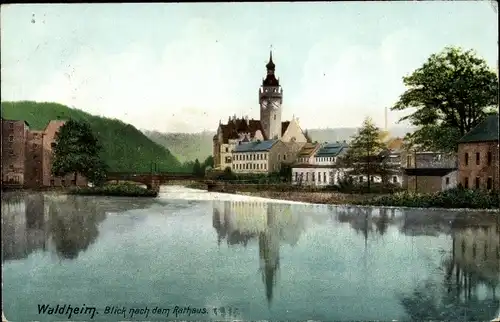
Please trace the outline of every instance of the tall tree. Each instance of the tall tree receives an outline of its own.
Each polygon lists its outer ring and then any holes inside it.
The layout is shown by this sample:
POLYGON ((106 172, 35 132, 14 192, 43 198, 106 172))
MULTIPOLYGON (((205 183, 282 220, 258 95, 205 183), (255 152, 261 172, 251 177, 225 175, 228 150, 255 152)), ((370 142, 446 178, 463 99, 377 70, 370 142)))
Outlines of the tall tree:
POLYGON ((52 173, 57 176, 64 176, 73 172, 76 180, 79 173, 96 185, 101 185, 104 181, 107 167, 101 159, 100 156, 101 147, 97 139, 94 135, 88 123, 69 120, 60 128, 56 136, 53 148, 53 152, 52 173))
POLYGON ((349 176, 360 175, 367 176, 368 182, 368 189, 370 189, 372 177, 376 175, 386 176, 385 169, 382 163, 381 153, 385 150, 385 145, 380 139, 381 137, 380 130, 373 122, 370 118, 366 118, 358 132, 353 138, 345 155, 341 158, 340 163, 343 167, 348 169, 345 173, 349 176))
POLYGON ((212 157, 211 155, 207 157, 203 163, 203 168, 205 169, 209 167, 209 168, 213 168, 214 166, 214 162, 213 155, 212 157))
POLYGON ((204 172, 204 171, 198 159, 196 159, 193 166, 193 175, 197 176, 198 177, 203 176, 204 172))
POLYGON ((458 140, 480 122, 498 106, 498 78, 494 71, 480 58, 471 50, 465 51, 459 48, 447 47, 439 53, 431 55, 426 62, 409 76, 403 77, 403 81, 407 89, 400 97, 391 110, 413 110, 413 113, 403 117, 400 121, 407 120, 419 129, 405 138, 413 145, 419 145, 431 149, 447 152, 456 151, 458 140))

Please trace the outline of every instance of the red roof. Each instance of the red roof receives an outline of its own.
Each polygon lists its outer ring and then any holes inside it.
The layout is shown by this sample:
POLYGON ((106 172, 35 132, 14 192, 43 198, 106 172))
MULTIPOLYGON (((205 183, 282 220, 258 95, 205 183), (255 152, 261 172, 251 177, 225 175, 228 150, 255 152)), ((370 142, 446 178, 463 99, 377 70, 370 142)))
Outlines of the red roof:
MULTIPOLYGON (((227 144, 229 139, 235 139, 239 138, 239 133, 250 133, 252 138, 253 138, 257 130, 260 130, 266 141, 267 139, 266 134, 265 134, 260 120, 252 120, 254 119, 246 120, 243 118, 239 118, 235 119, 231 119, 227 124, 220 124, 223 139, 223 143, 227 144)), ((282 127, 281 134, 283 135, 291 122, 287 121, 282 123, 282 127)), ((214 136, 214 140, 217 138, 214 136)))

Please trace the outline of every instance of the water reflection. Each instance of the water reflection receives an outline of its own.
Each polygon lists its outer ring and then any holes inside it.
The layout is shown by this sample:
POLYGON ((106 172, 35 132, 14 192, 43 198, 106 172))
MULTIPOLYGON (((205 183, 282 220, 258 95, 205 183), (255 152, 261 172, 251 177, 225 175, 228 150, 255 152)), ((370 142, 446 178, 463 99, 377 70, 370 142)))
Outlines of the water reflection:
POLYGON ((260 268, 259 266, 265 288, 265 292, 269 305, 273 297, 273 290, 276 285, 277 273, 280 266, 280 243, 282 242, 293 247, 298 243, 301 234, 305 229, 305 218, 297 211, 292 211, 292 206, 288 204, 282 204, 262 202, 251 202, 228 201, 224 202, 215 202, 213 210, 213 224, 218 236, 217 241, 219 246, 224 238, 230 246, 239 244, 246 247, 251 240, 258 240, 260 268))
POLYGON ((152 204, 152 200, 145 199, 138 202, 125 201, 120 203, 115 199, 75 196, 49 195, 41 193, 29 194, 12 193, 2 196, 2 262, 27 258, 30 254, 39 251, 47 251, 54 252, 60 259, 76 259, 80 253, 85 251, 96 241, 99 234, 98 226, 106 217, 106 213, 113 212, 121 212, 133 209, 144 208, 152 204))
POLYGON ((446 224, 447 220, 442 217, 433 219, 434 226, 430 225, 435 231, 437 226, 452 235, 451 250, 444 260, 441 268, 444 272, 442 280, 428 279, 416 286, 413 292, 402 297, 401 302, 407 313, 413 320, 455 320, 482 321, 488 320, 498 312, 500 305, 496 290, 499 284, 500 276, 500 254, 499 250, 500 238, 498 216, 481 215, 481 222, 477 222, 477 217, 469 215, 460 215, 446 224))

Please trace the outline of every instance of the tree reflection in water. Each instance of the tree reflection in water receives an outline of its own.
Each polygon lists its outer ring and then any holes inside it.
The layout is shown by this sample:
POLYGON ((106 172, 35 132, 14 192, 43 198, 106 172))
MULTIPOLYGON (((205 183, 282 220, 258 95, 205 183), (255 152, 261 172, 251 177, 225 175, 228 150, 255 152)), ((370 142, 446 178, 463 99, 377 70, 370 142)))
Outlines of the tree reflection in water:
POLYGON ((105 218, 107 212, 123 212, 133 209, 145 209, 158 202, 154 199, 121 199, 101 197, 71 196, 37 193, 5 193, 2 197, 2 262, 26 258, 30 254, 39 250, 45 251, 54 246, 58 257, 65 259, 76 259, 79 254, 90 246, 98 237, 98 226, 105 218))
POLYGON ((412 293, 401 296, 401 303, 411 320, 481 321, 492 320, 500 306, 500 302, 496 295, 500 277, 500 262, 499 243, 500 239, 498 217, 489 222, 477 223, 472 216, 470 222, 464 218, 458 218, 452 222, 451 228, 452 238, 452 249, 447 259, 443 263, 442 281, 437 281, 429 279, 417 286, 412 293))
POLYGON ((95 199, 91 199, 74 196, 70 196, 63 202, 53 203, 49 204, 49 216, 51 224, 51 231, 57 254, 64 259, 76 259, 81 251, 85 251, 98 237, 98 224, 105 219, 105 212, 97 210, 97 204, 95 199))

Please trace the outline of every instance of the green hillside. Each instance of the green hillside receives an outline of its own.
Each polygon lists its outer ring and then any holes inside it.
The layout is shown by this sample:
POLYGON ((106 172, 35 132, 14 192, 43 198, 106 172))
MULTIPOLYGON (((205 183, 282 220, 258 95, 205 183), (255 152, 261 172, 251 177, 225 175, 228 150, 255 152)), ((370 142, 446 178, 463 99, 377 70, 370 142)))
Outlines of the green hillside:
POLYGON ((145 134, 153 141, 169 149, 173 155, 177 157, 179 161, 183 162, 190 161, 197 159, 201 161, 205 160, 208 156, 212 155, 212 139, 215 133, 216 132, 186 133, 163 133, 155 131, 144 131, 145 134))
POLYGON ((111 119, 92 115, 77 109, 70 108, 60 104, 43 102, 20 101, 16 102, 1 102, 2 117, 6 119, 24 120, 28 122, 32 130, 43 130, 50 120, 64 120, 70 118, 81 121, 87 121, 103 146, 102 156, 112 171, 126 171, 147 172, 151 171, 151 164, 155 162, 159 171, 182 171, 180 162, 164 147, 152 141, 140 131, 133 126, 116 119, 111 119))

